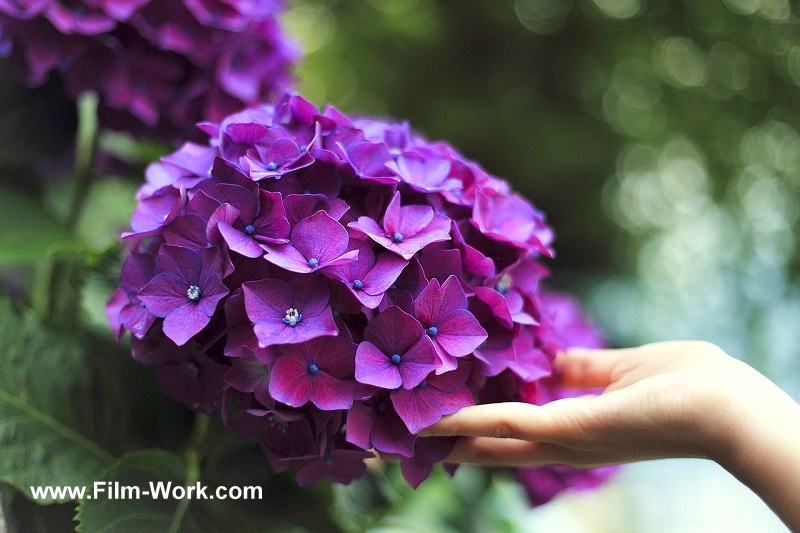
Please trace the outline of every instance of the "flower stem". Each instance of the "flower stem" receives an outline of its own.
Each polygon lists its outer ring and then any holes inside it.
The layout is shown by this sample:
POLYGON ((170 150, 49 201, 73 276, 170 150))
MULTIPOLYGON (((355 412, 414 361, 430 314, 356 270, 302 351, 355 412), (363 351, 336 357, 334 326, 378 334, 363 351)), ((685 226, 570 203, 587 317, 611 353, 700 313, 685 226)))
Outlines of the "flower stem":
POLYGON ((91 184, 94 178, 93 166, 97 151, 99 132, 97 114, 99 99, 95 92, 85 92, 80 95, 77 102, 78 114, 78 127, 76 139, 75 188, 66 222, 67 227, 70 231, 75 229, 86 201, 91 184))
MULTIPOLYGON (((188 487, 193 485, 200 480, 200 467, 202 456, 204 452, 206 438, 210 425, 211 418, 207 415, 200 413, 196 413, 194 419, 194 425, 186 447, 182 453, 186 466, 186 473, 185 486, 188 487)), ((190 504, 191 499, 187 497, 179 501, 174 514, 172 522, 169 529, 169 533, 177 533, 181 528, 181 524, 190 504)))

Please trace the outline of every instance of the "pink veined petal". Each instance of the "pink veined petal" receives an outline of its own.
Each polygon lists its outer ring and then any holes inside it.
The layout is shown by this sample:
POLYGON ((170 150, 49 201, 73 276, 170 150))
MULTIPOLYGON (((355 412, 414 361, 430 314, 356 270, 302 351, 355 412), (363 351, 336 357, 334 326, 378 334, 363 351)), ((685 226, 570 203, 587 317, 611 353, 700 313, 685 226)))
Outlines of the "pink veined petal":
POLYGON ((227 222, 221 221, 218 226, 219 231, 228 246, 230 250, 250 258, 256 258, 262 256, 265 252, 263 248, 250 236, 243 232, 237 230, 227 222))
POLYGON ((319 211, 313 215, 300 221, 292 230, 290 242, 307 260, 314 258, 320 263, 329 262, 345 253, 347 249, 348 239, 347 230, 324 211, 319 211))
MULTIPOLYGON (((383 229, 387 233, 391 235, 398 231, 402 222, 401 213, 401 201, 399 192, 396 192, 387 207, 382 221, 383 229)), ((379 228, 376 233, 384 233, 379 228)), ((361 223, 361 218, 367 218, 365 217, 359 218, 359 223, 361 223)))
POLYGON ((210 317, 215 313, 219 301, 227 295, 229 291, 217 274, 212 274, 202 281, 202 295, 200 299, 197 303, 206 315, 210 317))
POLYGON ((188 299, 187 292, 189 286, 186 281, 179 277, 169 273, 161 273, 154 278, 139 292, 139 298, 147 307, 150 312, 159 317, 164 317, 191 301, 188 299))
POLYGON ((353 404, 355 385, 355 381, 347 380, 337 379, 320 369, 312 378, 312 387, 310 399, 319 408, 325 410, 330 410, 349 409, 353 404))
POLYGON ((310 374, 307 365, 304 361, 292 357, 282 356, 277 359, 273 365, 270 380, 269 391, 274 399, 281 402, 294 407, 300 407, 308 402, 311 396, 313 378, 310 374))
POLYGON ((263 244, 262 247, 266 252, 265 259, 271 263, 292 272, 303 273, 310 273, 318 267, 311 267, 308 262, 308 258, 304 257, 301 253, 290 244, 263 244))
POLYGON ((426 230, 428 226, 434 218, 434 212, 432 208, 428 206, 416 205, 409 205, 401 208, 400 213, 400 223, 392 232, 399 232, 406 238, 410 238, 419 233, 426 230))
POLYGON ((398 366, 391 362, 390 357, 385 354, 376 346, 367 340, 359 344, 356 354, 355 365, 355 379, 361 383, 388 389, 393 389, 401 386, 403 382, 398 366))
POLYGON ((437 325, 438 331, 435 339, 448 354, 457 357, 464 356, 471 353, 488 338, 487 332, 482 328, 473 314, 465 309, 457 309, 437 325))
POLYGON ((346 440, 351 443, 363 449, 371 449, 370 435, 375 422, 376 412, 372 406, 360 401, 355 401, 351 407, 347 417, 346 434, 346 440))
POLYGON ((186 344, 192 337, 203 329, 210 321, 210 317, 205 314, 200 306, 195 303, 190 301, 184 306, 171 313, 164 319, 163 326, 164 334, 172 340, 179 346, 186 344))
POLYGON ((435 350, 431 341, 427 336, 422 336, 414 346, 401 356, 401 361, 398 366, 402 380, 402 384, 403 388, 408 389, 415 387, 420 383, 433 371, 437 368, 437 358, 435 350))
POLYGON ((159 272, 169 272, 180 275, 187 281, 191 283, 196 282, 199 278, 202 267, 200 257, 195 251, 184 247, 167 245, 162 245, 156 258, 156 270, 159 272))
POLYGON ((258 281, 244 283, 242 287, 247 315, 252 322, 270 322, 276 319, 281 320, 292 301, 292 291, 290 285, 282 280, 274 279, 267 279, 258 281))

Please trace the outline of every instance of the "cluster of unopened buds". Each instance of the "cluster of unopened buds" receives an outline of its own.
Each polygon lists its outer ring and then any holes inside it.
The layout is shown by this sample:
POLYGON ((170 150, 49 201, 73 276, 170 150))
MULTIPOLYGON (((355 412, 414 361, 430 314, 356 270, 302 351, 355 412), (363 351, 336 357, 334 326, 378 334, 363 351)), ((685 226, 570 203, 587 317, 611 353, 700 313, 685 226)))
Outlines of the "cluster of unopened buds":
MULTIPOLYGON (((560 396, 552 377, 552 356, 564 344, 600 345, 599 333, 584 320, 573 300, 542 293, 539 281, 547 274, 539 259, 551 256, 552 233, 542 214, 507 185, 444 143, 427 141, 412 133, 407 124, 351 119, 330 106, 321 111, 297 94, 284 93, 273 103, 234 114, 219 122, 198 125, 210 138, 208 145, 188 144, 149 167, 126 238, 130 251, 108 313, 115 330, 132 332, 134 358, 157 368, 157 381, 168 395, 198 411, 219 412, 227 425, 260 443, 275 471, 295 470, 298 483, 309 484, 325 476, 344 484, 362 475, 372 450, 400 456, 405 478, 416 487, 452 449, 452 439, 416 437, 420 430, 470 404, 512 400, 538 403, 560 396)), ((597 474, 551 469, 532 476, 559 490, 580 484, 597 474)))

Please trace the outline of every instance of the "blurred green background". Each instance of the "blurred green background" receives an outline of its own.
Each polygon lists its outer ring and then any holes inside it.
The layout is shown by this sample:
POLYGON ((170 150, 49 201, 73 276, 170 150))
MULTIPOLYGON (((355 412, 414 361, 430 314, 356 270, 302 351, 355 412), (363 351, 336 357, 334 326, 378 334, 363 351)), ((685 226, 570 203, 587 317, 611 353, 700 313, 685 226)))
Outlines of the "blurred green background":
MULTIPOLYGON (((346 112, 406 119, 427 138, 447 140, 491 172, 510 181, 546 213, 558 236, 550 286, 578 293, 615 346, 669 339, 708 339, 755 366, 800 399, 800 225, 800 12, 787 0, 292 0, 283 20, 308 54, 298 70, 299 91, 319 105, 329 102, 346 112)), ((112 168, 83 195, 75 193, 70 150, 76 118, 74 108, 62 100, 57 80, 36 92, 21 88, 5 74, 0 75, 0 226, 0 276, 3 291, 22 301, 55 333, 79 331, 97 353, 114 353, 127 378, 148 382, 147 371, 131 363, 125 349, 111 345, 102 309, 119 269, 118 232, 128 223, 141 173, 117 175, 112 168), (84 202, 80 218, 70 222, 68 197, 84 202)), ((306 528, 390 531, 731 532, 786 531, 757 498, 714 465, 696 461, 671 461, 632 466, 599 493, 565 496, 533 512, 509 477, 463 468, 452 482, 439 474, 414 493, 396 481, 373 486, 374 478, 346 488, 321 487, 305 494, 277 481, 272 493, 284 496, 265 508, 295 516, 306 528), (335 503, 306 508, 302 499, 335 503)), ((168 148, 133 144, 108 134, 100 142, 136 169, 168 148)), ((160 434, 159 446, 174 449, 189 430, 184 415, 161 402, 158 423, 177 434, 160 434)), ((0 515, 34 511, 20 499, 5 498, 0 515)), ((61 506, 36 523, 71 516, 72 508, 61 506)), ((153 435, 138 435, 120 449, 153 444, 153 435)), ((151 402, 136 411, 141 418, 156 409, 151 402)), ((133 399, 155 394, 150 382, 133 399)))

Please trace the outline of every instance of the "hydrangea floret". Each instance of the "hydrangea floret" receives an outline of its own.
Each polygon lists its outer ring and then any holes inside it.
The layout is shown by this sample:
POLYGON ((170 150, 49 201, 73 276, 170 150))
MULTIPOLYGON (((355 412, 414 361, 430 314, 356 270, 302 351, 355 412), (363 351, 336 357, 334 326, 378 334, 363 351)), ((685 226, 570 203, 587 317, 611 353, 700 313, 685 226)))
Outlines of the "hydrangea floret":
MULTIPOLYGON (((402 473, 416 487, 452 449, 454 439, 416 437, 420 430, 468 405, 501 401, 549 401, 564 393, 553 386, 552 359, 561 347, 588 339, 561 316, 564 304, 542 293, 543 259, 552 256, 552 233, 543 215, 502 181, 445 143, 427 141, 402 124, 350 118, 329 105, 322 111, 295 93, 284 93, 275 101, 199 126, 210 138, 206 145, 187 145, 148 168, 126 240, 132 250, 125 263, 119 287, 109 303, 108 314, 117 335, 131 331, 135 359, 158 368, 164 392, 193 409, 219 413, 226 425, 259 442, 275 471, 295 470, 298 483, 309 484, 325 476, 344 484, 362 475, 372 451, 401 455, 402 473)), ((535 484, 538 474, 525 470, 522 481, 535 484)), ((547 471, 541 482, 550 487, 554 472, 547 471)))

